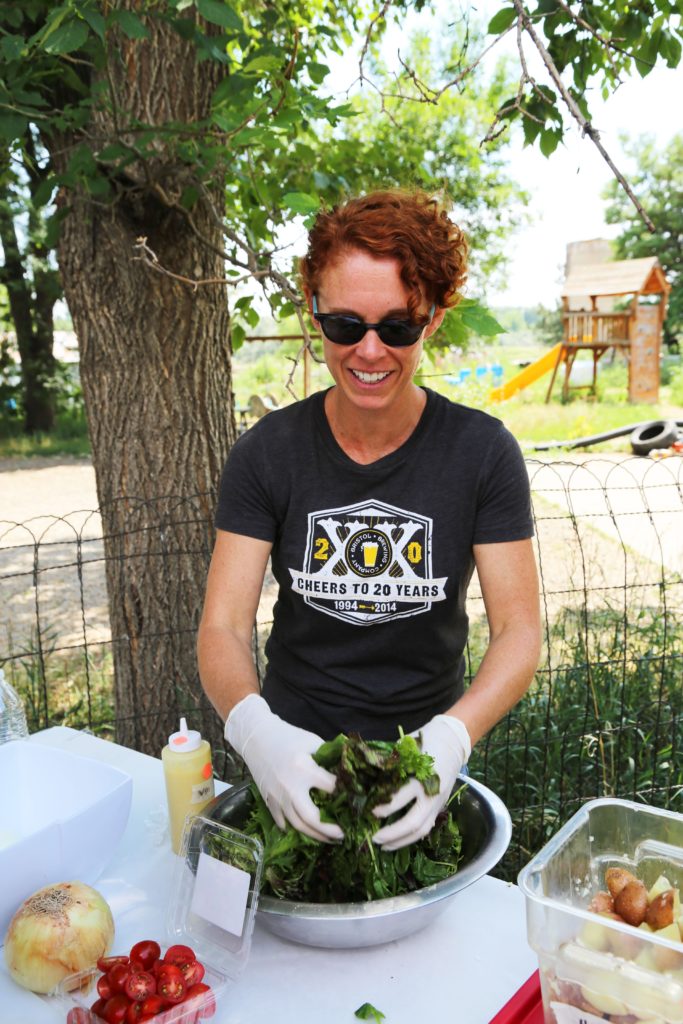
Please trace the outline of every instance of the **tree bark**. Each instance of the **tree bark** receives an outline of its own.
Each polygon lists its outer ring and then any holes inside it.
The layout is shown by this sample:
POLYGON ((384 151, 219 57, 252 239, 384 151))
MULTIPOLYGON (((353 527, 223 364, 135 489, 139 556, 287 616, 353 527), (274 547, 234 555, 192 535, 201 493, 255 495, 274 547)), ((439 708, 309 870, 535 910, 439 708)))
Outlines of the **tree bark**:
POLYGON ((25 433, 48 432, 54 427, 55 409, 54 389, 49 386, 54 378, 55 370, 52 310, 56 296, 48 285, 48 271, 36 274, 32 285, 27 273, 25 258, 21 251, 8 197, 0 197, 0 239, 4 253, 4 264, 0 271, 0 282, 7 287, 10 311, 14 326, 21 368, 25 433))
MULTIPOLYGON (((155 166, 140 174, 135 167, 117 180, 118 198, 110 204, 92 203, 86 195, 71 193, 59 245, 59 261, 65 293, 79 342, 81 376, 103 525, 115 678, 116 740, 157 756, 182 714, 214 744, 222 744, 222 725, 202 694, 196 665, 195 640, 213 539, 212 518, 218 477, 234 436, 228 309, 225 287, 217 285, 193 289, 134 260, 136 238, 144 236, 164 267, 190 279, 224 277, 221 228, 208 204, 193 208, 194 231, 185 215, 163 200, 185 171, 160 151, 155 166)), ((115 108, 146 123, 191 122, 206 115, 215 83, 212 62, 196 63, 193 46, 162 25, 150 23, 148 40, 119 39, 109 72, 115 92, 115 108)), ((93 114, 93 131, 116 136, 112 112, 100 111, 93 114)), ((214 188, 212 199, 216 209, 222 209, 221 187, 214 188)), ((53 140, 55 161, 63 160, 63 144, 53 140)))

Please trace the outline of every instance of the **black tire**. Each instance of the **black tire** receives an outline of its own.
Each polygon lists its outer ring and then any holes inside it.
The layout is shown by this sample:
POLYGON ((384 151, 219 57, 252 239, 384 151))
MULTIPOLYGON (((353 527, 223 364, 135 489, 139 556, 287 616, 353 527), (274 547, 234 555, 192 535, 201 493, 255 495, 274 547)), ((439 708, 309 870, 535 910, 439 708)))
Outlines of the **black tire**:
POLYGON ((671 420, 651 421, 643 423, 634 429, 630 436, 631 445, 633 453, 639 455, 647 455, 651 450, 668 448, 678 440, 679 429, 675 421, 671 420))

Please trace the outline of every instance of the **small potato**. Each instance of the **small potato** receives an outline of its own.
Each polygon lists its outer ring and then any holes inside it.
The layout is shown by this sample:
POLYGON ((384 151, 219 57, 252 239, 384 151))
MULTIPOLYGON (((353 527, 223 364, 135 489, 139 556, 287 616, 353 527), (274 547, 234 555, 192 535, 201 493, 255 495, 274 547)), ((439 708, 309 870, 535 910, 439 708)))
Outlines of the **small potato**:
POLYGON ((648 907, 647 894, 647 889, 642 881, 634 880, 629 882, 623 887, 615 898, 615 910, 628 924, 638 927, 645 919, 648 907))
POLYGON ((655 968, 660 971, 671 971, 680 970, 683 965, 683 954, 669 948, 656 946, 652 950, 652 958, 655 968))
POLYGON ((612 896, 609 892, 599 891, 592 899, 587 910, 597 913, 610 913, 614 912, 614 900, 612 896))
POLYGON ((636 877, 626 869, 617 867, 613 867, 608 869, 605 874, 605 883, 614 900, 625 886, 629 883, 637 881, 636 877))
POLYGON ((663 892, 652 900, 649 905, 645 917, 645 921, 655 932, 673 923, 674 917, 674 895, 673 888, 663 892))
POLYGON ((613 1015, 627 1015, 628 1009, 624 1003, 612 996, 599 992, 594 991, 582 985, 581 992, 585 1001, 592 1008, 587 1012, 593 1012, 593 1008, 597 1008, 601 1016, 605 1013, 613 1015))
MULTIPOLYGON (((611 930, 610 935, 610 946, 613 952, 618 956, 622 958, 632 960, 636 958, 643 947, 642 938, 636 930, 625 933, 615 930, 611 930)), ((609 916, 618 921, 625 923, 624 919, 615 914, 609 916)))

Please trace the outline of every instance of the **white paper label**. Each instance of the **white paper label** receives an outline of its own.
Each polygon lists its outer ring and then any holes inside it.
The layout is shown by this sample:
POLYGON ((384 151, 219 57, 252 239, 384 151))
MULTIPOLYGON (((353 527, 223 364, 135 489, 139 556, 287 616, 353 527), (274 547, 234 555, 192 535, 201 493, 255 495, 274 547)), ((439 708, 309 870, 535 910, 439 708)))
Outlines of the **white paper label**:
POLYGON ((243 931, 251 878, 249 873, 201 852, 199 858, 191 907, 191 911, 235 936, 240 937, 243 931))
POLYGON ((556 1016, 557 1024, 605 1024, 603 1017, 598 1017, 595 1015, 570 1005, 553 1001, 550 1006, 556 1016))
POLYGON ((193 784, 191 795, 190 804, 202 802, 206 802, 214 797, 214 780, 211 776, 210 778, 194 785, 193 784))

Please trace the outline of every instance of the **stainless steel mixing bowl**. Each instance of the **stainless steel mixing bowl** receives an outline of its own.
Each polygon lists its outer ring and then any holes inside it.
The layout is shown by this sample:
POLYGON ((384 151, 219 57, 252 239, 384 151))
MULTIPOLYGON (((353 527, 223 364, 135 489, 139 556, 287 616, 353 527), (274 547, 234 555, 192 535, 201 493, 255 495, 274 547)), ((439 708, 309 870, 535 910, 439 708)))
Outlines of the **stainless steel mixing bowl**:
MULTIPOLYGON (((455 895, 491 870, 503 856, 510 841, 512 829, 510 815, 501 800, 488 788, 470 777, 459 777, 455 788, 467 782, 458 804, 451 805, 463 838, 463 858, 457 872, 444 880, 409 894, 366 902, 318 904, 288 901, 261 894, 258 903, 257 920, 273 933, 291 941, 312 946, 332 948, 352 948, 382 944, 412 934, 428 924, 449 905, 455 895)), ((253 802, 248 783, 243 783, 220 794, 202 813, 211 819, 239 830, 243 827, 253 802)))

